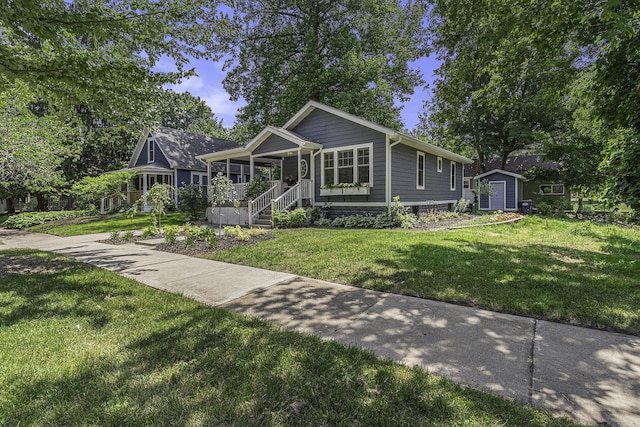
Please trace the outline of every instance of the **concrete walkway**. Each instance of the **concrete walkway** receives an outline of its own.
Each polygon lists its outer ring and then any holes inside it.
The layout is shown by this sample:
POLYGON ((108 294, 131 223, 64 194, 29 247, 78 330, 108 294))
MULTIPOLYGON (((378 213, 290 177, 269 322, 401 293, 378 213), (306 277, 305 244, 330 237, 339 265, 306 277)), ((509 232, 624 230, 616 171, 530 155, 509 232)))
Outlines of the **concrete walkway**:
POLYGON ((293 330, 360 347, 405 364, 421 366, 430 372, 478 389, 546 408, 554 414, 567 416, 587 424, 603 423, 614 426, 640 426, 640 337, 610 333, 415 298, 378 292, 275 272, 162 252, 132 244, 114 246, 95 242, 107 238, 107 234, 62 238, 46 235, 15 232, 0 229, 0 249, 24 247, 58 252, 135 279, 149 286, 184 295, 204 303, 255 316, 293 330))

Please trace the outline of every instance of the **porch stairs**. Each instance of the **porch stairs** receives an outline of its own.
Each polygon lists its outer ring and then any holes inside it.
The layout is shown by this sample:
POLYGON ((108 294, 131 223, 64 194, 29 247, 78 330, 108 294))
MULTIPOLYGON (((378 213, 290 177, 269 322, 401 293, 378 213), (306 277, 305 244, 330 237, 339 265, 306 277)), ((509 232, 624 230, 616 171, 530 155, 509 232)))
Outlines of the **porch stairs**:
POLYGON ((313 184, 311 180, 302 180, 282 193, 282 187, 275 184, 266 192, 249 202, 249 226, 268 227, 273 227, 272 216, 274 210, 281 212, 291 209, 297 205, 303 205, 305 201, 310 201, 313 196, 313 184))

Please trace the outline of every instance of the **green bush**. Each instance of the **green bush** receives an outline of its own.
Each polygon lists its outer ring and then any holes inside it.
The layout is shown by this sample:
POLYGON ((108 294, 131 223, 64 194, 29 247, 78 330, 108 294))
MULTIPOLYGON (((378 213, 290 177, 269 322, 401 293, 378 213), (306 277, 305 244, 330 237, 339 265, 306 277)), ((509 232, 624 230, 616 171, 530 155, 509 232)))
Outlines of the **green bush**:
POLYGON ((273 217, 273 226, 276 228, 293 228, 302 227, 306 225, 307 221, 307 215, 305 209, 299 208, 292 211, 280 212, 274 210, 273 217))
POLYGON ((121 240, 125 241, 129 241, 133 239, 134 235, 135 234, 131 231, 126 231, 128 232, 123 232, 121 236, 121 240))
POLYGON ((263 180, 259 177, 255 177, 245 186, 245 198, 248 200, 252 200, 262 194, 266 192, 270 187, 270 182, 263 180))
POLYGON ((53 211, 49 212, 26 212, 9 216, 2 225, 6 228, 15 229, 21 229, 30 227, 52 221, 78 217, 87 215, 87 211, 53 211))
POLYGON ((179 203, 178 207, 180 211, 188 214, 191 219, 197 219, 205 217, 206 213, 206 209, 208 205, 208 201, 205 187, 193 184, 184 185, 178 189, 177 196, 178 194, 179 203))
POLYGON ((196 241, 206 241, 211 235, 215 235, 215 230, 204 225, 199 227, 188 223, 184 227, 184 233, 186 238, 191 238, 196 241))
POLYGON ((176 243, 177 239, 177 235, 179 232, 179 227, 174 225, 175 226, 165 226, 163 231, 164 237, 165 242, 171 244, 176 243))
POLYGON ((237 224, 235 227, 228 226, 224 228, 225 235, 232 236, 241 241, 246 241, 253 237, 260 235, 266 234, 269 232, 263 229, 257 228, 243 228, 237 224))

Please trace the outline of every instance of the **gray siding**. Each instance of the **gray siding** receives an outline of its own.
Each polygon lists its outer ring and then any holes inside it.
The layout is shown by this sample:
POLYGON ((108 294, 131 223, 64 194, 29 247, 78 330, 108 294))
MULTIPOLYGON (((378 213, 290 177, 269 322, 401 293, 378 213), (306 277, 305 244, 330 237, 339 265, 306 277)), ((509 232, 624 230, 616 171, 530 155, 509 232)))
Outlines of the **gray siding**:
POLYGON ((139 156, 134 166, 142 166, 151 165, 160 166, 166 168, 171 168, 170 164, 163 154, 159 147, 154 143, 154 162, 149 164, 148 161, 148 141, 146 141, 143 146, 139 156))
POLYGON ((442 172, 437 172, 437 156, 425 152, 425 189, 417 189, 417 150, 403 144, 399 144, 392 148, 392 165, 391 172, 392 178, 391 193, 392 197, 399 196, 402 202, 417 203, 438 200, 459 200, 462 196, 462 186, 463 164, 456 163, 456 188, 452 191, 450 187, 450 166, 451 160, 443 158, 442 172))
POLYGON ((322 110, 316 109, 310 113, 307 117, 292 130, 310 140, 322 144, 325 149, 329 149, 361 144, 373 143, 373 151, 372 167, 373 185, 369 196, 327 197, 321 197, 319 191, 321 180, 322 154, 318 155, 315 160, 316 202, 320 204, 330 201, 339 202, 351 201, 364 202, 385 202, 385 162, 386 136, 382 133, 373 130, 337 116, 328 113, 322 110))
POLYGON ((178 168, 177 172, 176 183, 178 187, 182 187, 184 182, 185 185, 190 184, 191 184, 191 171, 183 170, 178 168))
MULTIPOLYGON (((297 182, 298 180, 297 154, 294 156, 285 158, 283 163, 282 176, 283 180, 287 176, 292 176, 297 182)), ((302 159, 305 159, 307 162, 310 169, 310 156, 311 155, 307 154, 302 155, 302 159)), ((306 179, 310 179, 310 172, 306 178, 306 179)))
POLYGON ((260 144, 253 152, 254 155, 281 151, 298 149, 298 145, 287 140, 279 136, 275 135, 270 135, 267 139, 260 144))
MULTIPOLYGON (((517 178, 497 172, 480 179, 490 182, 505 181, 505 208, 510 210, 518 208, 519 196, 521 194, 522 188, 521 190, 522 183, 519 183, 518 187, 518 192, 516 192, 516 186, 517 178)), ((484 195, 479 197, 480 209, 487 209, 489 206, 489 196, 484 195)))

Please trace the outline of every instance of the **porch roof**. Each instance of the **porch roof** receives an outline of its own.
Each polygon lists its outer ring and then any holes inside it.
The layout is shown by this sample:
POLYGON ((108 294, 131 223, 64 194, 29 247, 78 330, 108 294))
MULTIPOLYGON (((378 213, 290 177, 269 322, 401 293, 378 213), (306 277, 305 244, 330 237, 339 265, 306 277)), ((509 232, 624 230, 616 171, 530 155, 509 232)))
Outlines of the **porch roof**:
POLYGON ((493 174, 498 173, 509 176, 519 179, 524 179, 524 176, 523 176, 519 174, 507 171, 500 169, 494 169, 492 170, 484 173, 473 177, 473 179, 478 180, 479 180, 485 177, 493 174))
MULTIPOLYGON (((197 156, 198 159, 207 162, 219 161, 229 159, 238 159, 250 157, 254 150, 262 144, 269 136, 274 135, 278 136, 296 145, 301 149, 308 150, 315 150, 324 148, 321 144, 311 141, 296 133, 286 129, 272 126, 268 126, 262 131, 244 147, 220 151, 203 155, 197 156)), ((261 161, 268 160, 270 163, 273 159, 268 159, 269 153, 263 153, 259 157, 268 158, 261 161)), ((258 161, 257 157, 255 160, 258 161)))
POLYGON ((119 170, 113 171, 111 172, 132 172, 153 173, 163 173, 172 174, 174 173, 174 169, 165 168, 160 166, 154 165, 140 165, 140 166, 124 168, 119 170))

